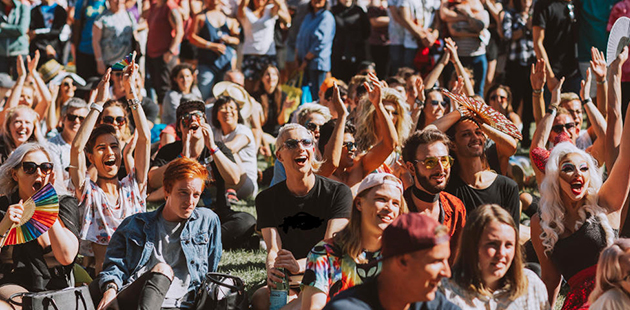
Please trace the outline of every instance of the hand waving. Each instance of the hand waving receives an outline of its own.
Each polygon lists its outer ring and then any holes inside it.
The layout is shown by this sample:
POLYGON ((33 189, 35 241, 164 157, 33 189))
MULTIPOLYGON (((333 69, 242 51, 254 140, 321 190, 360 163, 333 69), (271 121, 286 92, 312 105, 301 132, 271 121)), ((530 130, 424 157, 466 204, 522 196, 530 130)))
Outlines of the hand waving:
POLYGON ((607 71, 606 62, 603 52, 600 52, 596 47, 592 47, 591 50, 592 59, 590 62, 590 68, 595 77, 598 82, 601 82, 606 80, 607 71))
POLYGON ((370 83, 364 81, 364 86, 367 90, 369 99, 377 110, 382 103, 381 85, 378 79, 375 74, 369 72, 368 78, 370 83))
POLYGON ((546 78, 545 63, 544 59, 540 58, 536 63, 537 64, 532 64, 531 68, 530 79, 532 89, 537 90, 542 90, 546 82, 546 78))

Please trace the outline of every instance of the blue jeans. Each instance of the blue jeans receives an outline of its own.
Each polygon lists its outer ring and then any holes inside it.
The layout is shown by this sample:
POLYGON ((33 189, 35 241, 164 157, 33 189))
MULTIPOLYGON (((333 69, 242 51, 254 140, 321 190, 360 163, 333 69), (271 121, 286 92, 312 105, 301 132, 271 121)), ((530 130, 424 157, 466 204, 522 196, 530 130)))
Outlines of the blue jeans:
POLYGON ((204 101, 211 97, 212 97, 212 89, 215 83, 221 81, 225 73, 224 71, 216 72, 207 65, 199 64, 198 67, 198 81, 199 85, 198 86, 201 93, 204 101))
POLYGON ((389 45, 390 53, 389 57, 390 61, 390 75, 394 75, 397 74, 399 67, 400 69, 403 65, 404 55, 404 46, 402 45, 389 45))
POLYGON ((318 96, 319 88, 326 78, 327 71, 325 71, 306 69, 305 72, 303 82, 303 86, 309 86, 312 96, 313 101, 317 101, 319 98, 318 96))
POLYGON ((473 78, 475 82, 474 90, 476 95, 483 97, 483 93, 485 84, 485 79, 487 72, 488 68, 488 64, 487 59, 485 53, 484 55, 474 56, 460 56, 461 63, 465 66, 473 68, 473 78))
POLYGON ((404 56, 403 63, 404 67, 412 68, 415 72, 416 69, 414 64, 414 60, 418 50, 417 48, 405 48, 404 51, 404 56))

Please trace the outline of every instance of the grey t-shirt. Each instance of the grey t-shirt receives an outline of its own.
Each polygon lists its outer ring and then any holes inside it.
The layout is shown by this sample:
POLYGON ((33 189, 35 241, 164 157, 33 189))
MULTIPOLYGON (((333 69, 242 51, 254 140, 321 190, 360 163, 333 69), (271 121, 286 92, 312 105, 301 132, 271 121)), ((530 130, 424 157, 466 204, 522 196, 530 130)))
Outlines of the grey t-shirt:
POLYGON ((110 66, 121 60, 132 51, 132 41, 133 31, 136 27, 136 22, 127 11, 120 11, 115 14, 108 10, 106 10, 98 16, 94 22, 95 26, 101 29, 101 39, 100 44, 103 61, 106 66, 110 66))
POLYGON ((151 268, 159 263, 166 263, 171 267, 174 273, 174 278, 165 297, 162 307, 167 308, 180 307, 182 302, 186 300, 188 289, 190 282, 190 276, 187 265, 185 256, 182 249, 180 241, 180 235, 186 222, 171 222, 167 221, 159 215, 157 235, 155 237, 156 242, 154 246, 153 254, 149 260, 147 267, 151 268))

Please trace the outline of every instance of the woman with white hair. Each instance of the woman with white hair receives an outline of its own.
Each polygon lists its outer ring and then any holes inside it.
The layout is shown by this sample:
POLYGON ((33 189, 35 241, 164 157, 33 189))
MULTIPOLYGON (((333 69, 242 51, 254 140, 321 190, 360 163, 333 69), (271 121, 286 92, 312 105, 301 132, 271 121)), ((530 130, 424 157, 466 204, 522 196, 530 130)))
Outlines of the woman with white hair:
POLYGON ((615 236, 614 228, 619 228, 619 220, 616 213, 621 210, 630 189, 630 124, 625 123, 622 140, 619 150, 619 156, 606 181, 602 183, 602 173, 593 157, 569 142, 560 143, 552 150, 545 169, 545 177, 540 187, 541 199, 539 213, 533 216, 531 222, 531 234, 534 247, 541 265, 542 272, 541 277, 547 288, 549 300, 553 307, 559 290, 562 277, 566 278, 571 289, 568 294, 562 309, 578 309, 587 304, 587 298, 594 287, 596 266, 600 251, 613 243, 615 236))
POLYGON ((16 149, 0 168, 0 212, 3 216, 0 226, 2 228, 0 239, 6 238, 5 230, 15 223, 19 224, 24 212, 23 202, 27 200, 48 183, 53 185, 59 196, 59 214, 58 218, 49 230, 40 236, 35 241, 3 248, 2 251, 10 254, 1 256, 1 268, 4 276, 0 281, 0 300, 6 300, 14 293, 30 291, 57 290, 74 286, 74 281, 72 273, 74 260, 78 252, 79 242, 79 220, 78 201, 73 196, 67 196, 63 181, 62 169, 57 157, 49 151, 49 146, 39 143, 25 143, 16 149))
POLYGON ((602 251, 598 262, 596 282, 596 286, 589 298, 591 305, 589 309, 596 310, 621 310, 630 308, 630 239, 624 238, 620 238, 611 245, 602 251))

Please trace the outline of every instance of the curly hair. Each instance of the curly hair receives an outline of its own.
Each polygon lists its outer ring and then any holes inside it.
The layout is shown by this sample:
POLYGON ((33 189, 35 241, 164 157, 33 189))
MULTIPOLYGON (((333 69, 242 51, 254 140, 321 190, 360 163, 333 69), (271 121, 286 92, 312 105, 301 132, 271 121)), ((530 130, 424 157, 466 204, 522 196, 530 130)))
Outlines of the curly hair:
MULTIPOLYGON (((362 152, 367 151, 372 147, 380 140, 375 131, 376 110, 368 98, 361 100, 357 109, 358 112, 355 118, 357 131, 355 138, 357 142, 357 148, 362 152)), ((413 124, 409 112, 409 107, 405 99, 397 90, 390 88, 382 88, 382 100, 396 103, 396 111, 398 114, 398 119, 393 121, 398 135, 398 147, 402 145, 409 135, 413 124)))
POLYGON ((558 240, 560 235, 565 231, 564 221, 566 210, 561 198, 561 191, 559 183, 559 166, 562 159, 571 154, 577 154, 582 157, 587 161, 590 176, 584 205, 579 208, 578 213, 580 220, 576 222, 574 229, 577 230, 587 221, 587 212, 593 215, 588 221, 594 221, 596 217, 600 221, 605 233, 606 240, 608 245, 612 244, 614 239, 614 232, 608 220, 606 210, 598 205, 598 192, 602 185, 602 173, 598 166, 596 161, 592 156, 578 148, 570 142, 563 142, 555 146, 551 153, 545 168, 546 173, 544 180, 540 186, 541 201, 540 202, 540 223, 542 230, 540 237, 545 248, 545 254, 548 255, 553 251, 555 244, 558 240))

